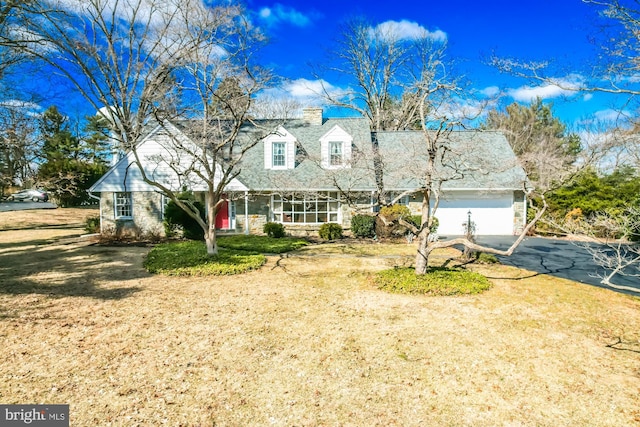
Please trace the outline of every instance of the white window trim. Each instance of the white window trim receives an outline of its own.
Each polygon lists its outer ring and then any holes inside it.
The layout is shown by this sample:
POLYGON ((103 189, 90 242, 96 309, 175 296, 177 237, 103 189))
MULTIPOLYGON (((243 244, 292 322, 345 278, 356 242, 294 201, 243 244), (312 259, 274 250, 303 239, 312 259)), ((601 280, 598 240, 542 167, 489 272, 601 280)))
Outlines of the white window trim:
POLYGON ((114 198, 114 215, 116 220, 121 219, 119 220, 133 219, 133 196, 132 192, 115 192, 113 196, 114 198), (118 201, 119 199, 119 195, 128 195, 127 200, 128 198, 129 209, 130 215, 118 215, 120 205, 118 201))
POLYGON ((329 167, 343 167, 345 164, 345 158, 344 151, 345 141, 328 141, 329 158, 329 167), (339 147, 339 153, 335 156, 339 155, 339 162, 335 163, 333 161, 334 156, 333 149, 335 146, 339 147))
POLYGON ((322 167, 326 169, 337 169, 350 168, 351 166, 352 149, 353 137, 344 130, 340 126, 336 125, 328 132, 320 138, 321 159, 322 167), (332 143, 342 143, 342 160, 341 164, 331 164, 331 147, 332 143))
POLYGON ((272 141, 271 144, 271 165, 272 169, 288 169, 287 160, 287 141, 272 141), (284 158, 284 164, 280 165, 276 165, 274 161, 275 157, 275 152, 274 148, 276 144, 281 145, 283 146, 284 150, 283 154, 284 158))
POLYGON ((264 155, 264 165, 265 169, 276 170, 280 170, 293 169, 295 166, 295 160, 296 138, 289 132, 281 126, 270 135, 263 139, 264 155), (285 143, 285 162, 284 166, 275 166, 273 163, 273 143, 285 143))
POLYGON ((164 220, 167 204, 171 201, 170 197, 169 197, 164 194, 160 194, 161 198, 160 199, 160 220, 164 220))
POLYGON ((287 224, 310 225, 318 225, 326 223, 342 223, 342 206, 338 196, 337 192, 322 192, 322 196, 308 194, 304 194, 299 197, 282 197, 276 194, 272 194, 270 199, 271 221, 287 224), (284 203, 289 203, 296 206, 302 207, 301 211, 294 210, 290 211, 280 210, 277 205, 280 204, 284 205, 284 203), (318 214, 326 213, 326 221, 320 221, 306 222, 308 215, 315 215, 317 220, 318 214), (301 215, 305 221, 295 221, 296 215, 301 215), (338 203, 335 210, 330 209, 330 203, 338 203), (284 216, 290 214, 291 221, 285 221, 284 216), (326 209, 319 209, 320 204, 326 205, 326 209), (306 210, 308 206, 315 206, 315 209, 306 210))

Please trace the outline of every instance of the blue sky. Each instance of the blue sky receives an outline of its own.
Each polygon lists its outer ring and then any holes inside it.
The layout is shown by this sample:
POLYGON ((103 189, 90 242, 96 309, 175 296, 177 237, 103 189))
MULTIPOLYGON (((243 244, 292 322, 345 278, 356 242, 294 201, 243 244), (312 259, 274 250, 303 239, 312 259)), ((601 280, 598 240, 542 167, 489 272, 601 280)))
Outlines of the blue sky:
MULTIPOLYGON (((353 17, 364 17, 374 25, 385 24, 397 24, 408 30, 422 28, 448 41, 448 57, 456 62, 459 70, 471 83, 474 90, 502 94, 500 102, 505 105, 515 101, 525 103, 538 96, 553 104, 556 115, 573 129, 594 118, 606 118, 614 113, 614 103, 621 105, 625 98, 574 92, 565 92, 554 86, 542 86, 500 72, 485 63, 492 53, 505 57, 533 60, 549 60, 557 70, 556 77, 567 83, 579 80, 590 73, 591 62, 597 53, 597 47, 589 43, 589 36, 595 33, 604 20, 598 16, 598 9, 579 0, 493 0, 489 1, 439 0, 397 0, 381 2, 357 0, 325 0, 316 2, 287 0, 246 0, 248 9, 254 23, 262 28, 271 40, 262 54, 262 62, 289 81, 284 87, 290 95, 306 100, 310 88, 316 84, 309 64, 321 64, 338 35, 340 25, 353 17)), ((53 88, 46 88, 45 79, 37 79, 25 72, 22 76, 25 85, 41 87, 48 101, 74 119, 94 112, 86 110, 87 104, 81 98, 69 96, 71 88, 55 82, 53 88)), ((346 83, 328 79, 328 83, 339 88, 346 83)))
POLYGON ((304 90, 301 86, 312 84, 313 77, 308 63, 321 63, 326 51, 338 34, 340 23, 354 16, 364 16, 374 24, 392 21, 422 27, 428 31, 445 33, 448 44, 448 55, 458 63, 460 69, 477 90, 494 91, 499 88, 504 94, 503 103, 517 102, 526 103, 533 97, 538 96, 554 104, 554 111, 563 121, 572 126, 593 118, 603 118, 612 113, 612 97, 596 94, 566 93, 555 87, 544 87, 501 73, 486 64, 486 58, 493 53, 506 57, 536 60, 551 60, 555 68, 562 69, 556 77, 570 80, 590 71, 589 65, 597 50, 589 41, 589 35, 603 22, 594 6, 585 4, 579 0, 518 0, 467 1, 459 0, 437 1, 398 0, 381 2, 332 0, 314 2, 285 0, 277 2, 253 0, 248 3, 249 8, 257 14, 256 22, 263 27, 272 40, 264 53, 264 59, 279 74, 292 80, 291 93, 299 93, 304 90))

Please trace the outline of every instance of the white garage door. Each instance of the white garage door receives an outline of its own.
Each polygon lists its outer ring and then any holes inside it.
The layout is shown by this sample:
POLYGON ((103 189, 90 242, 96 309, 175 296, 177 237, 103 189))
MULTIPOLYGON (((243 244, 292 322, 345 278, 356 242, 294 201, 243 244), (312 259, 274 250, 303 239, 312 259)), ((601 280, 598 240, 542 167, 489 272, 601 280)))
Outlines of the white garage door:
POLYGON ((513 235, 514 225, 513 195, 509 193, 503 194, 471 197, 452 197, 440 201, 440 205, 435 215, 439 220, 438 234, 442 236, 451 235, 464 235, 469 210, 471 214, 471 221, 476 223, 476 235, 513 235))

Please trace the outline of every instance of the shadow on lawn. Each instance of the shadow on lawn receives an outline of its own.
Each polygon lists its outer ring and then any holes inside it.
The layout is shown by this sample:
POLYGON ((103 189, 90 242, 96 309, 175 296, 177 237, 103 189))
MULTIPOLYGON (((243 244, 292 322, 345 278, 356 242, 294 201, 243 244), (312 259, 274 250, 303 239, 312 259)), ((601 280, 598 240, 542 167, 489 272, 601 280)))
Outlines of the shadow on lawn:
POLYGON ((104 300, 124 299, 142 289, 136 286, 117 286, 123 281, 150 276, 141 266, 144 251, 137 248, 100 247, 86 244, 50 245, 34 248, 25 247, 34 242, 16 244, 16 250, 0 254, 0 294, 13 295, 38 294, 56 297, 86 297, 104 300))

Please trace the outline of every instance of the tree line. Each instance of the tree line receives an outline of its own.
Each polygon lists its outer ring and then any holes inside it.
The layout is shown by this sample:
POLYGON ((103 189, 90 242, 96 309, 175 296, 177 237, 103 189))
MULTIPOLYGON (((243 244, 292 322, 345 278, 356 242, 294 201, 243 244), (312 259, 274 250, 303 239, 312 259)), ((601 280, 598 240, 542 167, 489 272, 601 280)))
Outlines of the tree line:
POLYGON ((99 116, 87 117, 82 128, 76 126, 53 105, 39 115, 27 112, 23 109, 10 106, 5 106, 0 109, 0 120, 2 124, 0 128, 0 195, 4 196, 17 187, 34 187, 46 190, 52 199, 62 207, 77 206, 92 202, 86 190, 106 172, 110 155, 109 124, 99 116))

